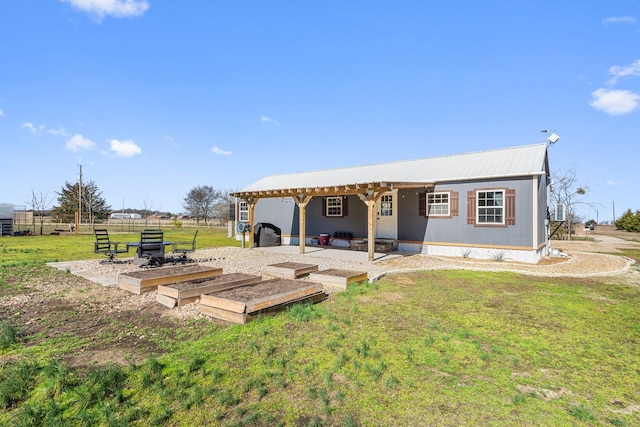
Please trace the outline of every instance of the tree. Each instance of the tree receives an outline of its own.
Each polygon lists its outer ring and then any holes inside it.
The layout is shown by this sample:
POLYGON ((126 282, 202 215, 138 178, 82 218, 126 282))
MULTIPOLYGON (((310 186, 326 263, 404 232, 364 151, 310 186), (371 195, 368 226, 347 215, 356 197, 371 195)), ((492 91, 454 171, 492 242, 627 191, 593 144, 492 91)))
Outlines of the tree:
POLYGON ((222 190, 218 192, 218 198, 212 209, 212 217, 225 220, 229 219, 230 213, 230 205, 233 205, 234 201, 231 195, 229 190, 222 190))
POLYGON ((631 209, 628 209, 620 218, 616 219, 615 224, 617 229, 634 232, 640 232, 640 210, 637 210, 634 215, 631 209))
POLYGON ((208 220, 212 215, 212 209, 215 204, 216 200, 220 198, 220 193, 215 190, 210 186, 198 186, 191 189, 185 198, 183 204, 185 211, 196 219, 196 223, 199 224, 200 219, 204 219, 206 225, 208 220))
POLYGON ((572 225, 580 221, 576 211, 576 206, 581 205, 586 205, 592 207, 596 204, 583 202, 581 198, 589 192, 589 186, 580 185, 577 180, 575 168, 571 168, 565 172, 557 171, 553 173, 552 196, 552 200, 556 205, 563 204, 566 206, 566 217, 569 240, 571 239, 571 235, 572 225))
MULTIPOLYGON (((94 181, 90 181, 83 184, 81 197, 82 205, 82 215, 91 225, 97 219, 106 219, 111 209, 102 196, 102 192, 98 188, 94 181)), ((75 214, 78 210, 79 183, 72 184, 66 181, 60 192, 57 192, 58 198, 58 206, 54 206, 52 213, 57 220, 63 222, 73 222, 75 219, 75 214)), ((82 222, 82 217, 78 220, 82 222)))
POLYGON ((35 232, 35 215, 37 214, 39 219, 40 225, 40 235, 44 234, 43 233, 43 225, 45 218, 45 214, 52 202, 54 198, 49 198, 48 194, 44 193, 36 194, 32 188, 31 193, 31 205, 33 214, 33 218, 34 234, 35 232))

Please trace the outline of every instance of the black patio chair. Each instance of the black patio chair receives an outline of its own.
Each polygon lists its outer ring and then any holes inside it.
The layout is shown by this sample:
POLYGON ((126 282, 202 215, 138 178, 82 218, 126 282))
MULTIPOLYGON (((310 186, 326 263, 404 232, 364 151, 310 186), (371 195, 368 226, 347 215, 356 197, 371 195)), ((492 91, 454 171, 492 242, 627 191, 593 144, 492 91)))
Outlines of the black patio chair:
POLYGON ((180 253, 179 257, 175 259, 175 262, 187 263, 189 260, 186 254, 195 252, 196 248, 196 238, 199 230, 196 230, 192 240, 190 241, 177 241, 173 242, 172 249, 172 253, 180 253))
POLYGON ((165 244, 162 230, 154 230, 146 229, 141 234, 140 242, 137 247, 136 255, 137 261, 136 263, 141 265, 158 266, 163 264, 165 260, 165 244))
POLYGON ((94 244, 94 253, 100 253, 106 255, 108 258, 108 262, 114 262, 114 258, 119 254, 128 252, 128 248, 125 243, 111 241, 109 237, 108 230, 104 229, 95 229, 94 233, 96 240, 94 244))

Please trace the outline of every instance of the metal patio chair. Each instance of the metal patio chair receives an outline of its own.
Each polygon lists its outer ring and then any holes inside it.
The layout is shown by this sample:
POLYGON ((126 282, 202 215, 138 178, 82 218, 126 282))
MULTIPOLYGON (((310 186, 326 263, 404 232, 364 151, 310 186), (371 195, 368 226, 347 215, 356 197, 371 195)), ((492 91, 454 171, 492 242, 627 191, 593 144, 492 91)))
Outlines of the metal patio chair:
POLYGON ((175 259, 175 262, 187 263, 189 260, 186 254, 195 252, 196 248, 196 241, 198 230, 196 230, 192 240, 190 241, 177 241, 173 242, 172 249, 172 253, 180 253, 179 257, 175 259))
POLYGON ((125 243, 111 241, 109 237, 108 230, 104 229, 95 229, 94 233, 96 240, 94 244, 94 253, 100 253, 106 255, 108 258, 108 262, 114 262, 115 257, 119 254, 128 252, 128 248, 125 243))

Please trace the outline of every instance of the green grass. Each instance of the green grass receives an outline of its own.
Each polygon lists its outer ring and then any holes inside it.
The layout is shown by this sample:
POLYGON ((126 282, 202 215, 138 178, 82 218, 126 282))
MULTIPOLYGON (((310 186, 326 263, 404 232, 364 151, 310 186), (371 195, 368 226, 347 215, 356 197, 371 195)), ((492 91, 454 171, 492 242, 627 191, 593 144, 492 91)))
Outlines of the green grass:
MULTIPOLYGON (((73 370, 62 361, 63 355, 76 354, 91 340, 93 345, 117 345, 116 331, 129 331, 133 326, 104 318, 102 334, 86 337, 69 333, 35 337, 28 334, 28 325, 16 324, 13 318, 0 322, 0 425, 222 425, 227 426, 506 425, 640 426, 640 413, 629 410, 640 403, 640 328, 640 288, 587 279, 546 278, 507 273, 460 271, 431 271, 385 277, 378 283, 354 285, 319 305, 298 305, 276 316, 260 318, 246 325, 221 326, 202 320, 178 323, 174 330, 159 324, 155 330, 136 330, 137 335, 152 336, 162 354, 122 366, 112 365, 73 370)), ((22 265, 26 255, 16 258, 17 265, 0 268, 0 303, 25 291, 32 283, 66 275, 37 264, 22 265)), ((224 243, 225 235, 204 235, 203 245, 224 243)), ((56 242, 77 242, 74 236, 42 236, 56 242)), ((86 243, 92 246, 92 236, 86 236, 86 243)), ((67 292, 76 290, 72 282, 67 292)))
POLYGON ((137 365, 105 367, 70 373, 58 362, 27 357, 31 350, 11 344, 13 360, 0 363, 0 423, 43 425, 48 423, 146 425, 193 425, 209 423, 224 425, 540 425, 616 425, 638 425, 640 415, 611 412, 640 402, 640 355, 636 349, 640 340, 640 292, 635 288, 585 281, 525 277, 515 274, 450 271, 406 274, 400 287, 392 275, 374 286, 353 287, 327 304, 297 306, 282 314, 243 325, 219 327, 200 323, 201 335, 176 344, 170 352, 137 365))
MULTIPOLYGON (((31 265, 49 262, 102 258, 105 255, 93 253, 95 238, 89 229, 78 235, 66 233, 58 235, 8 236, 0 237, 0 266, 8 266, 31 265)), ((240 246, 239 242, 232 238, 227 238, 227 228, 206 228, 202 227, 199 231, 196 242, 199 249, 223 246, 240 246)), ((194 229, 177 229, 169 228, 164 230, 165 240, 170 241, 185 241, 193 239, 194 229)), ((121 231, 115 229, 110 231, 110 240, 122 242, 135 241, 140 239, 140 230, 130 231, 121 231)), ((132 249, 129 256, 133 256, 134 253, 132 249)), ((122 253, 122 258, 128 255, 122 253)))

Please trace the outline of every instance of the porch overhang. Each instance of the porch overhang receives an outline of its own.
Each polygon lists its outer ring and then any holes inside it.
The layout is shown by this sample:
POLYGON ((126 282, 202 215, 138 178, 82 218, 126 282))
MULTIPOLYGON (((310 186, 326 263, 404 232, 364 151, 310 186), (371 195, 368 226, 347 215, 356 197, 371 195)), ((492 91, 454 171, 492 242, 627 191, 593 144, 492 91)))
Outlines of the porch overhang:
MULTIPOLYGON (((231 195, 240 199, 247 203, 249 210, 249 224, 253 230, 255 205, 261 198, 277 198, 292 197, 300 209, 299 236, 300 254, 305 253, 306 227, 306 207, 313 197, 324 196, 341 196, 356 195, 367 205, 368 211, 368 257, 370 261, 374 261, 375 239, 375 204, 387 191, 402 189, 434 189, 435 183, 431 182, 385 182, 381 181, 339 185, 304 187, 295 187, 276 189, 250 190, 231 193, 231 195)), ((254 244, 254 235, 250 232, 249 241, 250 249, 254 244)))

